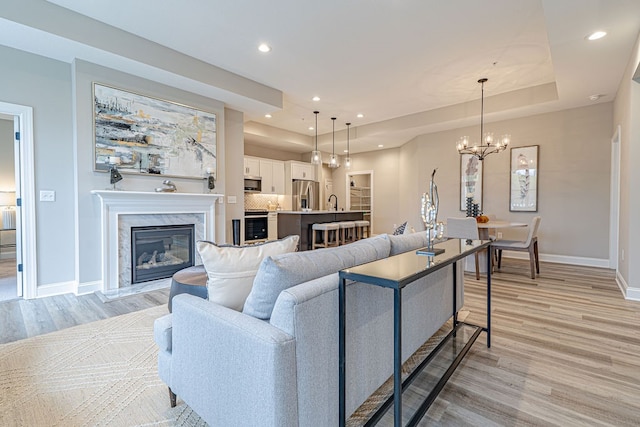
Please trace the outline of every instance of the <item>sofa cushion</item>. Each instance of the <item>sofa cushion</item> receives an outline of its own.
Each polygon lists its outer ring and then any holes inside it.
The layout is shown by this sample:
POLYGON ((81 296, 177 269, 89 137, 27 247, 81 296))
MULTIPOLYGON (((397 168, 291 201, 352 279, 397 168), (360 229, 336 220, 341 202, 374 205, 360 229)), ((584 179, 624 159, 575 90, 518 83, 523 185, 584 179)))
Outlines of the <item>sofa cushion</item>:
POLYGON ((339 270, 383 258, 389 255, 390 245, 388 236, 383 234, 335 248, 326 248, 269 257, 264 260, 257 273, 250 293, 245 302, 243 313, 262 319, 269 319, 276 300, 281 291, 304 282, 335 273, 339 270))
POLYGON ((425 247, 428 245, 428 240, 426 231, 399 235, 389 235, 390 245, 390 256, 397 255, 397 254, 425 247))
POLYGON ((207 283, 208 295, 209 300, 226 307, 241 311, 247 297, 251 290, 255 275, 262 261, 267 257, 296 251, 300 236, 294 235, 278 240, 255 245, 243 246, 221 245, 206 241, 197 241, 197 247, 208 277, 207 283))

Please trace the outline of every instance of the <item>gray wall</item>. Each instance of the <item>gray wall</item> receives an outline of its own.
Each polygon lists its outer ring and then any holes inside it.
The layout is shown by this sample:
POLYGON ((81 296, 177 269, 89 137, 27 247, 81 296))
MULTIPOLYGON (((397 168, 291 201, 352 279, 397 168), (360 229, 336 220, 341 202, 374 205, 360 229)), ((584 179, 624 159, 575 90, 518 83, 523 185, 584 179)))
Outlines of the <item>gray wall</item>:
POLYGON ((57 193, 55 202, 40 202, 35 199, 37 242, 30 240, 30 236, 26 236, 25 244, 35 244, 37 248, 38 266, 38 285, 73 282, 75 269, 74 254, 75 231, 74 194, 74 166, 71 88, 71 69, 69 64, 45 58, 2 46, 0 47, 0 100, 9 103, 33 107, 34 123, 35 179, 35 194, 38 195, 40 190, 53 190, 57 193))
MULTIPOLYGON (((610 159, 613 113, 612 102, 597 105, 487 124, 486 131, 507 132, 512 134, 513 147, 539 145, 539 196, 537 213, 509 212, 509 181, 510 151, 491 155, 484 160, 484 212, 508 220, 529 223, 533 216, 541 214, 540 251, 557 259, 579 257, 599 261, 608 260, 610 159)), ((353 155, 355 170, 375 169, 375 232, 389 232, 394 223, 399 224, 406 221, 418 230, 424 229, 420 216, 420 196, 428 190, 431 172, 437 167, 436 182, 438 186, 440 203, 439 219, 443 221, 449 216, 465 216, 459 208, 460 186, 459 156, 455 150, 455 144, 461 134, 474 135, 479 131, 478 126, 419 136, 400 148, 396 156, 392 150, 353 155)), ((344 197, 344 172, 341 167, 334 175, 334 187, 344 197)), ((504 238, 524 238, 517 229, 504 232, 504 238)))
MULTIPOLYGON (((218 175, 215 192, 225 194, 227 176, 239 175, 237 188, 232 188, 230 194, 235 194, 240 203, 229 207, 232 216, 241 216, 242 202, 243 115, 239 112, 227 109, 218 101, 83 61, 68 64, 9 48, 0 45, 0 101, 33 107, 34 115, 35 189, 36 196, 42 190, 56 191, 56 202, 36 202, 37 242, 26 236, 25 244, 36 245, 39 295, 48 293, 45 289, 71 289, 100 280, 101 276, 100 213, 97 197, 91 195, 89 190, 109 188, 108 174, 93 171, 92 83, 95 81, 159 98, 173 101, 216 113, 218 117, 218 175), (225 152, 232 153, 232 164, 225 163, 225 152), (227 124, 231 129, 229 139, 224 133, 227 124)), ((162 178, 125 175, 121 188, 129 190, 149 191, 157 186, 162 178)), ((231 241, 226 229, 226 206, 220 203, 216 218, 216 235, 219 242, 231 241)), ((186 192, 203 192, 204 181, 174 178, 179 190, 186 192)))
POLYGON ((640 299, 640 245, 640 224, 637 219, 640 211, 640 192, 637 187, 640 177, 640 169, 636 164, 640 154, 640 81, 632 81, 634 73, 640 73, 640 37, 639 37, 616 95, 615 108, 615 126, 620 125, 621 130, 620 141, 620 148, 621 164, 619 230, 618 259, 619 280, 623 282, 622 286, 632 288, 633 298, 640 299))
MULTIPOLYGON (((92 89, 93 81, 152 97, 177 102, 217 114, 218 162, 218 169, 215 193, 225 193, 224 157, 225 134, 224 129, 225 117, 223 104, 217 101, 94 64, 77 60, 74 64, 75 113, 74 122, 76 133, 76 142, 75 146, 76 158, 75 168, 77 175, 77 226, 76 235, 81 237, 78 243, 78 252, 79 280, 80 286, 101 280, 101 249, 100 245, 101 233, 100 205, 98 198, 89 192, 95 189, 105 189, 110 186, 108 174, 93 171, 93 104, 92 89)), ((144 176, 123 174, 124 179, 119 183, 120 188, 127 190, 142 191, 152 191, 162 183, 163 178, 159 176, 144 176)), ((202 193, 204 188, 203 180, 171 178, 181 192, 202 193)), ((222 204, 216 214, 216 236, 224 239, 225 214, 222 204)))

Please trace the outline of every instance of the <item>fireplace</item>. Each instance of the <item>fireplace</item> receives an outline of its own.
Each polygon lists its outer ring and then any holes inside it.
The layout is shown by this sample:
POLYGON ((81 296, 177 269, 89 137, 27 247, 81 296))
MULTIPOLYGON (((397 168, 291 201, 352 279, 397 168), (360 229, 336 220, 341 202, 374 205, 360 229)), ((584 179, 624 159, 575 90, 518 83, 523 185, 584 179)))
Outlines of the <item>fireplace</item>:
POLYGON ((194 224, 185 225, 170 225, 135 227, 131 227, 131 283, 135 284, 147 281, 171 277, 177 271, 194 265, 194 224))
MULTIPOLYGON (((224 225, 217 225, 216 212, 217 201, 224 197, 218 194, 177 193, 103 190, 92 190, 91 193, 99 197, 101 209, 102 248, 102 278, 98 283, 96 288, 105 294, 119 295, 120 290, 125 291, 132 287, 132 271, 131 228, 136 227, 195 224, 195 241, 201 240, 216 241, 216 226, 224 230, 224 225)), ((194 265, 202 264, 194 245, 194 265)), ((171 282, 170 277, 147 283, 158 283, 164 281, 167 286, 171 282)), ((140 284, 137 288, 147 286, 140 284)))

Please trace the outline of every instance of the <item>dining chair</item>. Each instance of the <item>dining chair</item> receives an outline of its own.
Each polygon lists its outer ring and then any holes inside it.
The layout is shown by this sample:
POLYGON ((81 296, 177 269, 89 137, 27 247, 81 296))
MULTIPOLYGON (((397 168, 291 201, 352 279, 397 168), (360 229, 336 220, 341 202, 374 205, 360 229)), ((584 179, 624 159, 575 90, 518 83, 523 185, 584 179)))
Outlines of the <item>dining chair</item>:
MULTIPOLYGON (((476 219, 472 217, 460 218, 447 218, 446 231, 447 238, 455 238, 477 240, 479 239, 479 234, 476 219)), ((480 279, 478 252, 475 252, 475 264, 476 280, 480 279)))
POLYGON ((541 219, 541 216, 535 216, 532 220, 527 238, 525 241, 510 240, 498 240, 492 243, 491 248, 496 254, 498 271, 501 266, 502 250, 515 251, 525 251, 529 253, 529 257, 531 272, 531 278, 535 280, 536 274, 540 274, 539 265, 539 261, 538 246, 537 233, 541 219))

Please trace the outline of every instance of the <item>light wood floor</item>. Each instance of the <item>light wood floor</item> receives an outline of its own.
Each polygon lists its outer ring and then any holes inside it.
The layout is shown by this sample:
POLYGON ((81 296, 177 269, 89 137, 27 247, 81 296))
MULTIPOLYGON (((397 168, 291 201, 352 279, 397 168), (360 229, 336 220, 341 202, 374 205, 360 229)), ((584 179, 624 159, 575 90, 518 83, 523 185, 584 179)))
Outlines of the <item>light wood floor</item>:
POLYGON ((19 299, 0 302, 0 344, 9 342, 107 318, 168 303, 169 289, 165 288, 146 293, 129 296, 104 302, 95 294, 90 294, 79 296, 69 294, 29 300, 19 299))
MULTIPOLYGON (((533 280, 528 277, 528 262, 506 258, 503 262, 503 272, 493 274, 492 318, 493 322, 492 348, 487 349, 485 335, 481 335, 421 422, 421 426, 535 426, 544 425, 567 426, 593 425, 640 426, 640 302, 625 301, 616 284, 612 270, 541 263, 541 276, 533 280)), ((6 342, 161 304, 166 304, 169 293, 167 289, 103 303, 94 294, 78 297, 66 295, 27 301, 22 300, 0 303, 0 342, 6 342)), ((465 307, 472 312, 467 321, 484 325, 485 291, 484 276, 477 282, 473 274, 465 277, 465 307)), ((410 408, 405 408, 404 415, 410 415, 410 408)))
MULTIPOLYGON (((625 301, 615 282, 613 271, 609 270, 542 263, 540 278, 529 279, 527 262, 508 259, 503 261, 503 272, 492 275, 492 347, 486 348, 486 336, 482 334, 423 419, 421 425, 472 426, 486 425, 531 426, 549 425, 564 426, 595 425, 640 426, 640 302, 625 301)), ((468 322, 484 324, 485 293, 484 276, 479 282, 470 277, 465 277, 465 307, 471 311, 468 322)))

